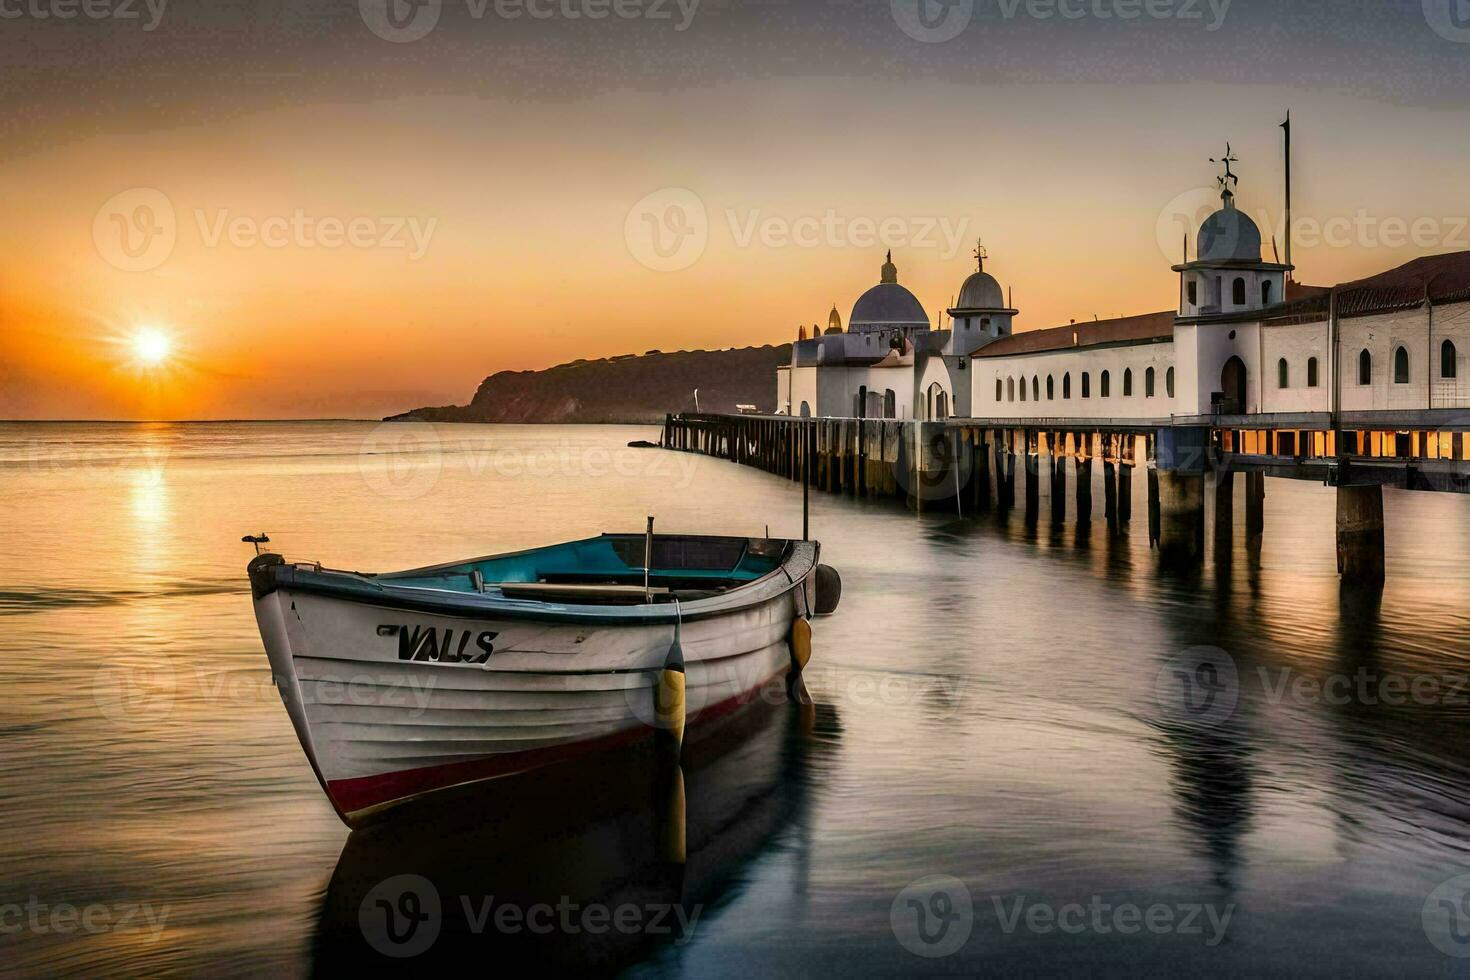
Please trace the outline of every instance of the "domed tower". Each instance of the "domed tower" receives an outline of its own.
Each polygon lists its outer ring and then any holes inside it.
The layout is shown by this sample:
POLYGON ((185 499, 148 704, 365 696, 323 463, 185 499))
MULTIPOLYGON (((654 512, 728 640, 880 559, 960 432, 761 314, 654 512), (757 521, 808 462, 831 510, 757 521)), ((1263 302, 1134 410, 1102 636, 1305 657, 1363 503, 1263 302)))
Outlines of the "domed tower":
POLYGON ((1179 303, 1173 334, 1178 384, 1174 411, 1183 414, 1243 415, 1264 411, 1265 344, 1261 324, 1265 310, 1282 302, 1290 264, 1262 259, 1262 235, 1255 221, 1236 207, 1235 193, 1239 181, 1231 166, 1237 162, 1228 145, 1224 158, 1210 161, 1225 167, 1219 178, 1221 207, 1205 219, 1198 229, 1194 260, 1186 260, 1172 267, 1180 276, 1179 303))
POLYGON ((917 298, 897 281, 897 270, 890 251, 881 269, 880 282, 863 293, 855 303, 849 318, 848 332, 854 334, 878 333, 886 335, 889 341, 927 331, 932 327, 927 314, 917 298))
POLYGON ((1179 317, 1191 319, 1228 319, 1257 314, 1262 309, 1283 302, 1286 275, 1293 267, 1286 264, 1262 261, 1262 236, 1256 223, 1246 214, 1236 208, 1234 189, 1239 180, 1230 167, 1237 160, 1231 155, 1227 144, 1226 156, 1217 162, 1224 165, 1226 173, 1220 178, 1222 207, 1207 218, 1198 229, 1195 259, 1172 267, 1180 276, 1179 317))
POLYGON ((834 304, 829 314, 828 323, 824 335, 840 334, 843 332, 842 321, 840 314, 834 304))
POLYGON ((951 349, 955 354, 968 354, 993 340, 1011 333, 1013 317, 1018 311, 1008 306, 1000 283, 983 269, 988 253, 978 241, 974 254, 978 267, 963 283, 954 307, 948 310, 952 323, 951 349))

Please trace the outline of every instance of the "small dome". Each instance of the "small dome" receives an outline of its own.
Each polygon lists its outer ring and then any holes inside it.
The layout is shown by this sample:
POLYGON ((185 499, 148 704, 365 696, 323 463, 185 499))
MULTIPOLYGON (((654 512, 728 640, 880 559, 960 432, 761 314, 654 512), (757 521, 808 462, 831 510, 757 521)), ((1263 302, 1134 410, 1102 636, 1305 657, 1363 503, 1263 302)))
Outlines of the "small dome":
POLYGON ((842 319, 834 303, 829 315, 828 325, 825 332, 827 334, 837 334, 842 332, 842 319))
POLYGON ((1260 231, 1252 219, 1229 203, 1227 198, 1227 206, 1217 211, 1204 221, 1198 232, 1196 254, 1197 260, 1202 262, 1237 261, 1261 262, 1262 241, 1260 231))
POLYGON ((1003 290, 997 280, 989 274, 978 270, 967 278, 961 288, 958 299, 955 305, 955 309, 1005 309, 1003 290))

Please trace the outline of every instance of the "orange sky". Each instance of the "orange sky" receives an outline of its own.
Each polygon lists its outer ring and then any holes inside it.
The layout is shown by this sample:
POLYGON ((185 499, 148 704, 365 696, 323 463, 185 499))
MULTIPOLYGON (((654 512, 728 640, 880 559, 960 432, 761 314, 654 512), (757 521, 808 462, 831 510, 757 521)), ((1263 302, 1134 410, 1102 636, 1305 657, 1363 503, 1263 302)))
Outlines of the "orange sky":
POLYGON ((1216 157, 1229 137, 1240 160, 1240 204, 1264 222, 1280 219, 1280 120, 1288 104, 1295 119, 1299 279, 1341 282, 1425 254, 1469 247, 1462 165, 1470 138, 1463 107, 1390 90, 1347 93, 1281 79, 1232 85, 965 79, 814 74, 773 78, 732 72, 703 84, 595 87, 546 99, 511 91, 426 91, 421 81, 400 97, 264 99, 213 113, 208 92, 188 105, 82 126, 77 103, 38 117, 0 167, 0 337, 0 418, 375 417, 424 404, 464 403, 488 373, 629 352, 784 343, 836 304, 845 318, 856 295, 877 280, 885 244, 863 239, 862 223, 888 224, 901 277, 934 316, 970 270, 973 239, 984 235, 991 272, 1014 291, 1019 330, 1172 306, 1180 224, 1171 207, 1208 205, 1216 157), (695 262, 671 272, 650 268, 629 210, 668 188, 687 189, 706 217, 706 245, 695 262), (131 363, 125 338, 145 325, 169 331, 177 347, 166 367, 145 371, 131 363), (1356 222, 1341 242, 1312 244, 1312 229, 1328 220, 1356 222), (144 248, 141 204, 164 234, 144 248), (1394 222, 1418 221, 1420 241, 1402 241, 1394 222), (796 244, 780 237, 793 224, 817 234, 796 244))

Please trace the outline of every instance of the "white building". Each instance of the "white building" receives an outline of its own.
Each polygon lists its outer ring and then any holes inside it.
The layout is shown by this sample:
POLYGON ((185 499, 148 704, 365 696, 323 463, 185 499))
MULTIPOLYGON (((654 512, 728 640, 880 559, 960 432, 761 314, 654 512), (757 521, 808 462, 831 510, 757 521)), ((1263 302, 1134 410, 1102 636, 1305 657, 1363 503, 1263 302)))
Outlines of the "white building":
POLYGON ((1172 267, 1180 276, 1175 310, 1017 332, 1000 284, 984 270, 984 253, 977 249, 978 267, 963 284, 947 330, 933 329, 919 300, 899 283, 891 253, 878 283, 857 299, 845 334, 838 329, 795 343, 791 365, 778 370, 778 411, 797 415, 908 419, 1166 419, 1172 417, 1440 409, 1470 407, 1465 358, 1470 349, 1470 251, 1423 258, 1373 277, 1330 288, 1295 283, 1288 264, 1263 261, 1261 233, 1250 217, 1236 208, 1230 185, 1223 180, 1222 205, 1198 230, 1194 260, 1172 267))

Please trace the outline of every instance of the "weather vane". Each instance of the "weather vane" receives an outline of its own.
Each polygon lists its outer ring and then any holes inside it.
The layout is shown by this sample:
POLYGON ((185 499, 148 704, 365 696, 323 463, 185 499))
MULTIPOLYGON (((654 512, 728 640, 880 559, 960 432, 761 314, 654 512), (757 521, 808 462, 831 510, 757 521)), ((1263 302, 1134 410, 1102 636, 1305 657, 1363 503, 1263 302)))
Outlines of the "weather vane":
POLYGON ((972 253, 976 260, 979 270, 983 272, 983 261, 988 257, 988 253, 983 245, 983 239, 977 239, 976 249, 972 253))
POLYGON ((1233 187, 1238 186, 1238 176, 1231 170, 1231 163, 1238 162, 1238 158, 1233 155, 1230 144, 1227 140, 1227 151, 1221 159, 1211 158, 1210 162, 1217 164, 1223 164, 1225 171, 1224 175, 1216 178, 1224 193, 1231 193, 1233 187), (1228 186, 1227 181, 1231 182, 1228 186))

